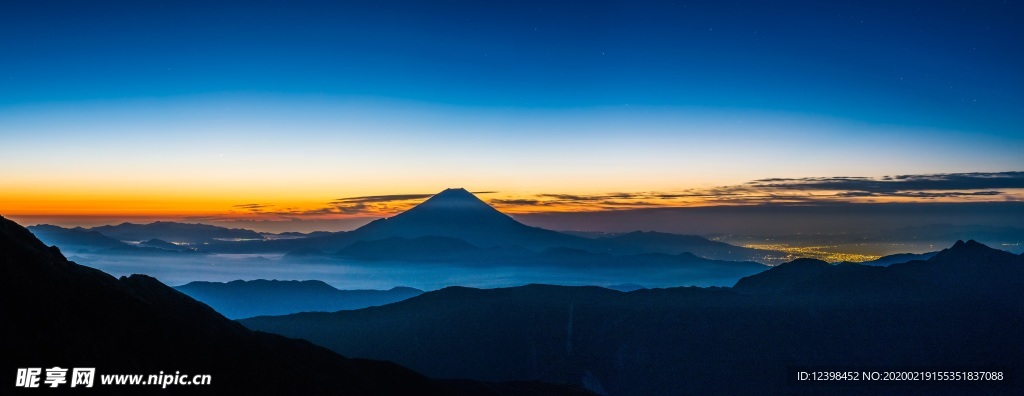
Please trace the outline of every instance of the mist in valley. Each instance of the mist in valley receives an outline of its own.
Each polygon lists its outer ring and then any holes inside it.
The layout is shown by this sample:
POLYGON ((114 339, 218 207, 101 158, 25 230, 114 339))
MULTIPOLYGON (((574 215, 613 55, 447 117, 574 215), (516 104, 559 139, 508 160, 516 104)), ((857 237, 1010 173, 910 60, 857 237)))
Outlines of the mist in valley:
POLYGON ((253 255, 215 254, 180 257, 156 257, 144 255, 111 255, 83 253, 69 256, 72 261, 104 271, 118 277, 139 274, 150 275, 169 285, 180 285, 194 281, 226 282, 236 280, 274 279, 279 280, 321 280, 339 289, 347 290, 370 289, 383 290, 398 286, 406 286, 428 291, 456 285, 479 288, 509 287, 535 283, 574 286, 588 285, 605 286, 624 284, 636 284, 651 288, 683 286, 732 286, 738 278, 708 271, 692 270, 684 268, 638 270, 634 268, 570 268, 514 266, 488 266, 415 262, 367 262, 330 258, 296 259, 277 254, 253 255))

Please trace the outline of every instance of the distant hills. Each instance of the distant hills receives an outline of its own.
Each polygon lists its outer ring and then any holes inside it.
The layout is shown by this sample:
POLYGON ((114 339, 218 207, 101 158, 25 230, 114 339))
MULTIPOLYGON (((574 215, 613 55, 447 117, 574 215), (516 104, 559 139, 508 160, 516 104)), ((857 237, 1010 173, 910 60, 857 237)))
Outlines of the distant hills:
POLYGON ((741 394, 775 394, 808 393, 849 394, 932 391, 948 394, 1018 394, 1019 383, 985 384, 951 383, 897 387, 891 384, 847 386, 797 385, 787 379, 795 368, 906 369, 999 369, 1018 380, 1024 372, 1024 285, 1024 258, 967 240, 925 259, 883 266, 827 263, 808 259, 796 260, 741 279, 733 288, 696 288, 642 289, 626 293, 602 288, 534 285, 497 289, 445 288, 390 305, 350 311, 250 318, 241 322, 250 328, 302 338, 351 356, 391 360, 436 377, 462 377, 483 380, 537 380, 577 385, 608 395, 741 394))
POLYGON ((255 231, 240 229, 232 229, 210 225, 169 222, 156 222, 148 224, 139 224, 127 223, 89 228, 76 227, 68 228, 45 224, 29 226, 29 230, 46 243, 59 246, 66 251, 83 252, 102 254, 145 254, 154 252, 132 248, 152 248, 168 251, 197 251, 207 244, 227 241, 250 240, 263 240, 263 236, 255 231))
POLYGON ((350 310, 392 303, 422 294, 422 290, 405 287, 396 287, 389 290, 339 290, 321 281, 237 280, 225 283, 198 281, 175 287, 175 289, 210 306, 228 318, 235 319, 264 315, 278 315, 302 312, 350 310))
POLYGON ((57 226, 44 224, 42 225, 31 226, 27 228, 39 238, 45 241, 49 244, 59 246, 66 251, 96 251, 112 249, 131 249, 130 245, 100 233, 79 227, 71 228, 65 228, 57 226))
POLYGON ((117 225, 112 225, 95 227, 88 229, 119 240, 138 241, 144 241, 152 239, 157 239, 174 243, 184 243, 200 245, 218 240, 262 240, 264 236, 254 231, 236 228, 232 229, 210 225, 158 221, 147 224, 124 223, 117 225))
POLYGON ((95 231, 79 227, 67 228, 45 224, 27 227, 30 231, 47 244, 58 246, 67 252, 113 255, 157 255, 161 256, 172 255, 176 253, 194 253, 193 249, 176 245, 157 239, 152 239, 136 244, 129 244, 95 231))
POLYGON ((589 268, 616 268, 674 270, 672 279, 687 282, 682 276, 694 276, 687 284, 727 286, 740 278, 767 269, 761 263, 775 263, 790 255, 780 252, 744 248, 695 236, 647 232, 636 232, 606 237, 588 238, 527 226, 498 211, 464 189, 447 189, 411 209, 390 218, 377 220, 350 232, 275 235, 271 237, 245 230, 202 225, 163 222, 69 229, 46 225, 34 226, 44 241, 82 254, 113 254, 166 255, 174 253, 191 253, 282 254, 286 263, 435 263, 472 268, 503 266, 514 267, 546 267, 582 270, 589 268))

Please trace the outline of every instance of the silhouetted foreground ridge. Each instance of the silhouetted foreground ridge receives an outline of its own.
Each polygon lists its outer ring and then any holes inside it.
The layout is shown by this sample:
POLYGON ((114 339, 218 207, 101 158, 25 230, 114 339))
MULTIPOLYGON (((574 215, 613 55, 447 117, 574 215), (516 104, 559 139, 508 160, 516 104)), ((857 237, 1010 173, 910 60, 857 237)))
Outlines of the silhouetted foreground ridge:
POLYGON ((3 328, 2 351, 3 373, 10 380, 4 385, 12 394, 16 369, 30 367, 95 367, 98 374, 155 374, 161 371, 212 375, 212 386, 169 387, 161 390, 159 386, 101 386, 97 377, 94 394, 186 393, 191 394, 309 394, 368 395, 429 394, 580 394, 572 389, 534 383, 487 384, 462 381, 438 382, 392 363, 346 358, 307 342, 249 330, 198 302, 148 276, 138 275, 117 279, 102 272, 67 261, 56 248, 45 246, 26 229, 0 216, 0 290, 4 304, 0 316, 0 324, 3 328))

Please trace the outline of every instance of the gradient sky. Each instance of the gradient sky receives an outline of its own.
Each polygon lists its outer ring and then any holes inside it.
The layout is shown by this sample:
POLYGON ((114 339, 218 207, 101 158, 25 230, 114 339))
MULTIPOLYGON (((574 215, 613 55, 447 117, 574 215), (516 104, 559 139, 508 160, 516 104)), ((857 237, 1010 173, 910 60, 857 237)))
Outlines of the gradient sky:
POLYGON ((1024 24, 1022 3, 997 1, 845 2, 792 1, 584 2, 379 1, 375 2, 187 1, 62 2, 34 1, 0 3, 0 214, 17 216, 355 218, 388 215, 446 187, 467 187, 509 212, 611 210, 629 207, 808 202, 816 200, 853 202, 1024 201, 1022 175, 1024 168, 1024 24), (896 188, 822 182, 821 178, 862 177, 881 182, 900 176, 944 182, 896 188), (788 186, 762 181, 786 177, 788 186))

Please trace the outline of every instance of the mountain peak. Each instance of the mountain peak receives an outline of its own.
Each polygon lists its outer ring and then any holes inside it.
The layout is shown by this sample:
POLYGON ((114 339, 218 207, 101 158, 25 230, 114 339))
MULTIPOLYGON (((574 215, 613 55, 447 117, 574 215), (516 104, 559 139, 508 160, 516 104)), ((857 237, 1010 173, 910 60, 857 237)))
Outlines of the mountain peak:
POLYGON ((997 250, 978 242, 972 239, 965 242, 962 240, 958 240, 954 245, 943 251, 948 254, 953 253, 961 254, 962 253, 975 253, 993 251, 997 250))
POLYGON ((454 222, 493 222, 502 223, 515 222, 511 218, 492 207, 468 191, 462 188, 449 188, 431 197, 425 201, 403 213, 396 215, 392 219, 407 219, 406 221, 445 223, 454 222))
POLYGON ((413 210, 426 207, 436 209, 444 208, 461 210, 472 209, 485 210, 497 212, 497 211, 464 188, 448 188, 433 196, 414 208, 413 210))
POLYGON ((461 239, 477 247, 512 246, 516 245, 538 247, 564 246, 578 244, 583 239, 547 230, 526 226, 494 208, 464 188, 449 188, 431 197, 413 208, 389 218, 374 221, 350 233, 350 238, 368 240, 374 239, 381 240, 391 237, 414 238, 426 236, 446 237, 461 239))
POLYGON ((1015 256, 1014 254, 993 248, 973 240, 964 241, 960 240, 955 243, 952 247, 942 250, 928 260, 930 262, 950 262, 973 263, 984 261, 1000 261, 1009 259, 1015 256))

